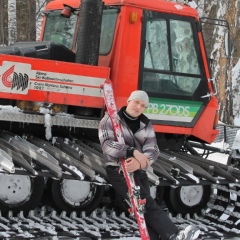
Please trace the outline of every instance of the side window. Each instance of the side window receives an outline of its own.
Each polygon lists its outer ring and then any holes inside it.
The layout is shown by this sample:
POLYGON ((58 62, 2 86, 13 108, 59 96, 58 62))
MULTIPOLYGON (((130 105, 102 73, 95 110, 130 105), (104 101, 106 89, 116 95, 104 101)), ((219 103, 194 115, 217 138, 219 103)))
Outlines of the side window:
POLYGON ((147 22, 146 31, 146 46, 145 50, 144 67, 147 68, 162 70, 170 70, 169 59, 168 49, 167 34, 167 28, 166 21, 162 19, 155 19, 157 20, 147 22))
POLYGON ((194 34, 192 26, 193 20, 189 18, 178 17, 160 13, 150 11, 146 11, 145 16, 145 20, 146 20, 142 38, 142 52, 141 56, 145 59, 141 60, 143 70, 141 75, 142 83, 142 89, 148 92, 160 94, 166 94, 182 96, 193 96, 200 85, 201 79, 199 60, 195 43, 194 34))
POLYGON ((172 38, 171 39, 173 67, 173 71, 176 72, 185 73, 196 74, 200 74, 200 71, 197 59, 196 48, 195 50, 193 35, 190 22, 182 21, 170 20, 170 24, 171 34, 172 38))
POLYGON ((111 50, 114 36, 116 24, 117 17, 118 13, 118 9, 109 9, 103 11, 102 25, 101 28, 100 45, 100 49, 99 51, 100 55, 107 55, 111 50))

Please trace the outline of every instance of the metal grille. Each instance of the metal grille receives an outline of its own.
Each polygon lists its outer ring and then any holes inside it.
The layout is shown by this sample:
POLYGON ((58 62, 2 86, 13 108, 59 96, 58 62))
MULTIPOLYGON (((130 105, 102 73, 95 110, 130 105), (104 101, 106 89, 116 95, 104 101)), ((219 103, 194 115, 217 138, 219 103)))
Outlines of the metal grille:
POLYGON ((224 140, 228 145, 229 143, 229 148, 232 148, 233 143, 236 136, 237 132, 240 128, 239 127, 224 125, 220 125, 216 128, 220 131, 215 141, 216 142, 220 142, 224 140))

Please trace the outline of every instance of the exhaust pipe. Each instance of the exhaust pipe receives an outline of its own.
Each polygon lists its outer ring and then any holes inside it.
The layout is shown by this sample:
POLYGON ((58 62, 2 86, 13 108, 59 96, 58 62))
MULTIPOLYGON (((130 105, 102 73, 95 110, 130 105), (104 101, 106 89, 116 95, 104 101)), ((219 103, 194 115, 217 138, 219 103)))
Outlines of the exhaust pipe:
POLYGON ((80 20, 78 28, 77 42, 76 57, 75 62, 83 64, 93 65, 97 66, 98 64, 99 48, 100 44, 101 24, 102 20, 103 2, 100 0, 82 0, 80 7, 80 20))

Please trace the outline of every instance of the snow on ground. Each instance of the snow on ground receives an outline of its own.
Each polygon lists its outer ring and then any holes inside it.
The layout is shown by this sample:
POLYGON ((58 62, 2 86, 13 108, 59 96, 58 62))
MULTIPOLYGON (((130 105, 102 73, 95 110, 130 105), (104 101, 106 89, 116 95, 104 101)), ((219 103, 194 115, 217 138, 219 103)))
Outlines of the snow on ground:
MULTIPOLYGON (((228 156, 230 155, 222 153, 221 153, 215 152, 217 153, 210 153, 207 157, 208 160, 216 161, 216 162, 224 164, 227 164, 228 156)), ((228 144, 227 144, 223 141, 220 142, 212 143, 210 146, 218 148, 225 150, 229 149, 228 148, 228 144)), ((201 154, 202 154, 203 150, 199 149, 196 148, 195 150, 201 154)))
MULTIPOLYGON (((209 154, 208 159, 214 161, 224 164, 228 163, 227 162, 228 156, 229 156, 228 154, 220 153, 211 153, 213 154, 209 154)), ((219 148, 224 149, 226 150, 228 146, 227 145, 223 140, 222 142, 212 143, 211 146, 219 148)))

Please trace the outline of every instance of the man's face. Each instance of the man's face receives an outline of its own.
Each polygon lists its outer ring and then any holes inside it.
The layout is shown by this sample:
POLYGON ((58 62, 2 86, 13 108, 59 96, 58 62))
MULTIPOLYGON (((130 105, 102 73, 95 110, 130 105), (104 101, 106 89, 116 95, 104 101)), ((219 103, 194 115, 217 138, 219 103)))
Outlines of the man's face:
POLYGON ((129 101, 127 105, 126 112, 131 116, 135 118, 141 115, 145 109, 146 107, 146 103, 143 101, 138 99, 134 99, 134 100, 129 101))

